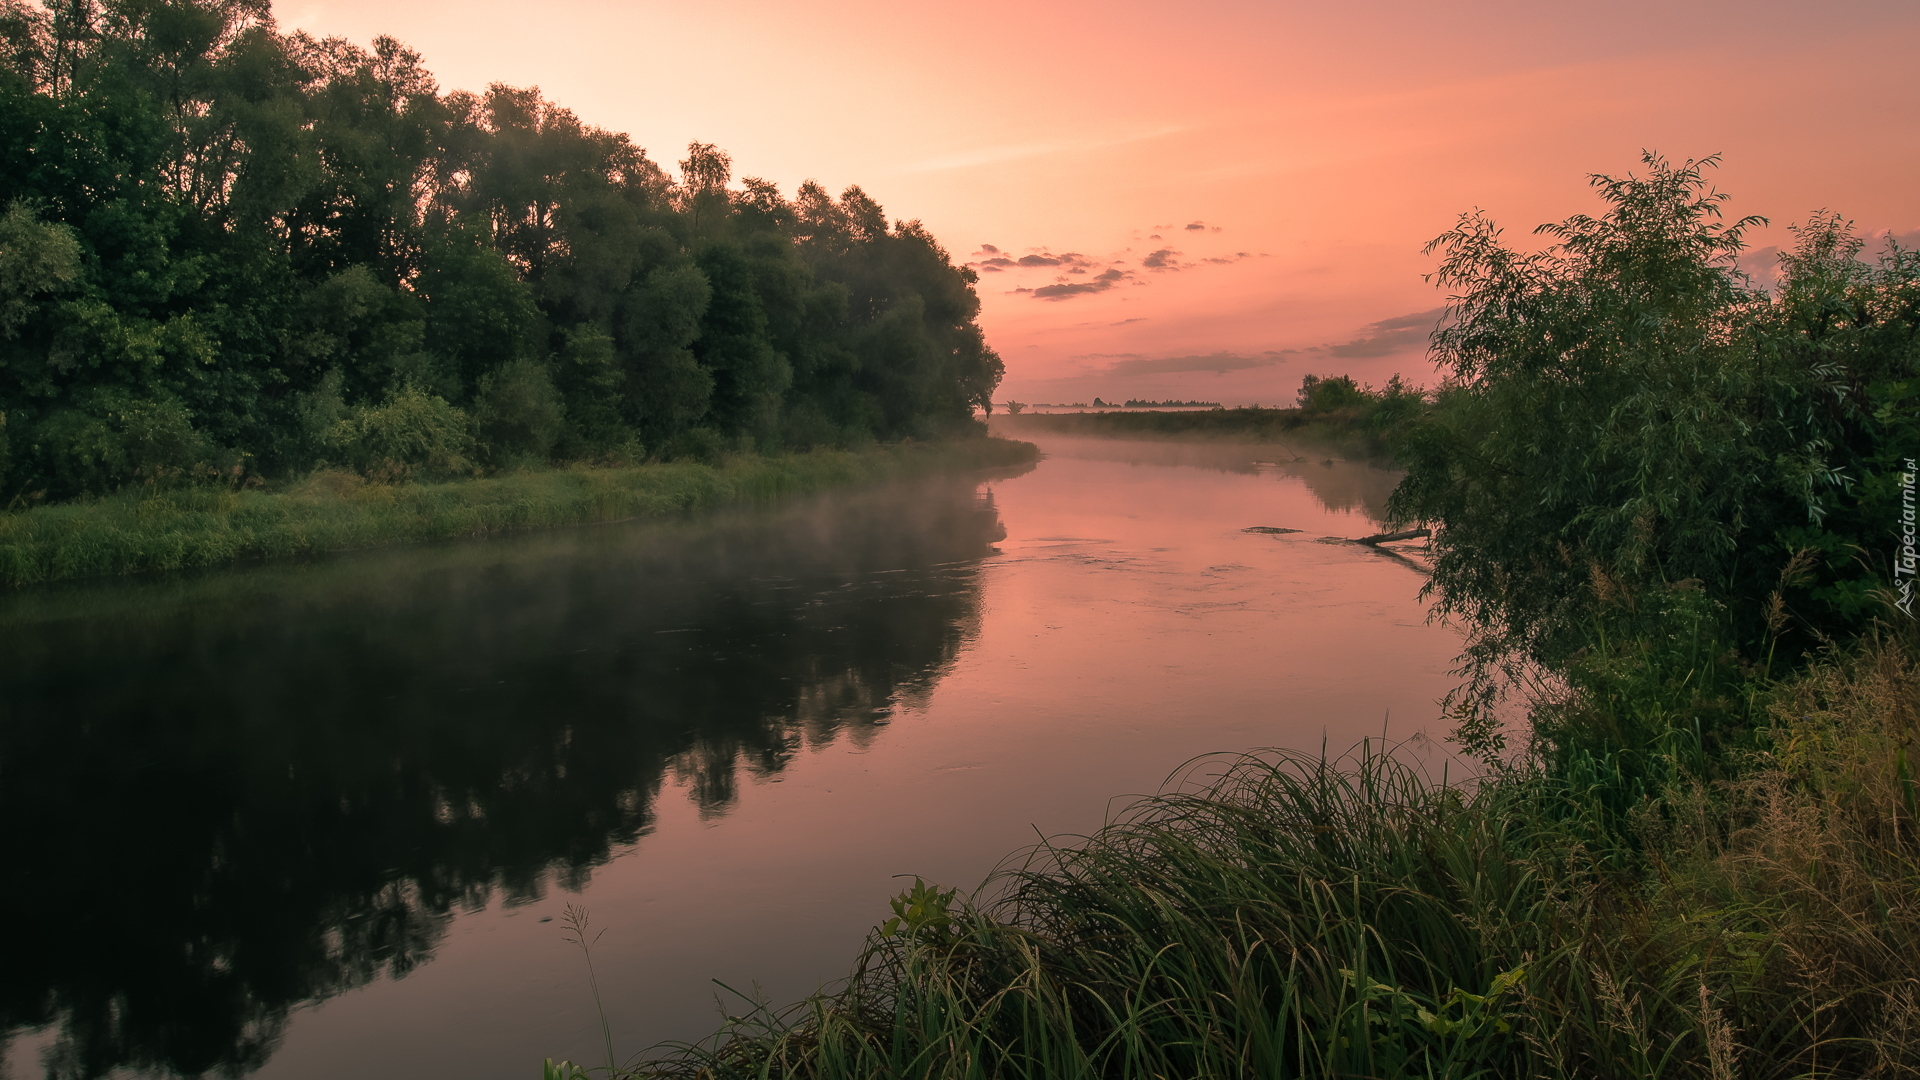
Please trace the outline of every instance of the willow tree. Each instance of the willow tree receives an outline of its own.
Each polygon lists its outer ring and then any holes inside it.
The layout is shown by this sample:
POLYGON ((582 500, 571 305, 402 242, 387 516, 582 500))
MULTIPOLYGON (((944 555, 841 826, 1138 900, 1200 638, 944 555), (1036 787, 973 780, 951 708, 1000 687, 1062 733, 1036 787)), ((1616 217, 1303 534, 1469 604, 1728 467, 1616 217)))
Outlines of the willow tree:
POLYGON ((1395 518, 1431 524, 1436 566, 1426 593, 1467 635, 1462 740, 1480 750, 1500 745, 1490 706, 1529 671, 1567 677, 1613 633, 1706 635, 1717 660, 1765 666, 1864 626, 1886 581, 1900 453, 1914 454, 1920 357, 1920 259, 1893 246, 1876 266, 1860 261, 1861 244, 1841 219, 1822 213, 1801 229, 1775 291, 1757 289, 1735 264, 1756 217, 1728 221, 1704 173, 1714 159, 1676 165, 1647 154, 1645 176, 1591 178, 1606 209, 1535 230, 1551 242, 1537 251, 1516 250, 1485 215, 1468 214, 1427 248, 1442 255, 1436 280, 1450 291, 1448 318, 1432 340, 1436 358, 1450 370, 1436 407, 1397 450, 1409 471, 1389 506, 1395 518))

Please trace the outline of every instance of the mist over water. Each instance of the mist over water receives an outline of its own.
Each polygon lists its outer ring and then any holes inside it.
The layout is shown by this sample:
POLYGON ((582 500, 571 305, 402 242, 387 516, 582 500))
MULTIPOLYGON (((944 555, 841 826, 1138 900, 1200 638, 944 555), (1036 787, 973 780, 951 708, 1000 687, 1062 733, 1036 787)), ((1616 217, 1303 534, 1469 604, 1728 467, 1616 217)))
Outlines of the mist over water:
POLYGON ((1249 444, 1220 441, 1177 441, 1160 438, 1137 440, 1041 435, 1023 429, 1007 432, 1006 437, 1040 441, 1053 458, 1122 463, 1139 466, 1181 467, 1294 480, 1305 486, 1321 509, 1333 512, 1358 511, 1374 522, 1386 514, 1386 502, 1399 478, 1398 472, 1359 461, 1346 460, 1334 451, 1302 441, 1294 444, 1249 444))
POLYGON ((0 914, 10 928, 0 992, 12 1076, 249 1072, 290 1079, 383 1070, 477 1077, 526 1077, 545 1056, 598 1060, 599 1026, 580 957, 553 920, 570 901, 591 910, 601 988, 622 1057, 660 1039, 700 1037, 715 1023, 714 980, 782 1004, 842 974, 903 873, 970 887, 1037 834, 1096 829, 1119 795, 1152 790, 1192 755, 1265 745, 1342 750, 1364 735, 1412 736, 1428 726, 1458 640, 1424 621, 1414 566, 1361 548, 1314 541, 1369 532, 1394 476, 1358 463, 1284 460, 1273 448, 1043 439, 1049 458, 1019 476, 945 478, 679 522, 590 528, 153 581, 92 584, 0 598, 0 823, 8 867, 0 914))

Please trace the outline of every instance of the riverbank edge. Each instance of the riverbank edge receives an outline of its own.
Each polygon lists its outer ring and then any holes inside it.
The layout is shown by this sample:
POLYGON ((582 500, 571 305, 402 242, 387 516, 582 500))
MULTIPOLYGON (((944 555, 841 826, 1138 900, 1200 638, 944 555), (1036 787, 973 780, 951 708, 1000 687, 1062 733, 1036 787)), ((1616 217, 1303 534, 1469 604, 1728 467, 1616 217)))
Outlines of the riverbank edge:
POLYGON ((433 483, 379 484, 342 471, 321 471, 277 490, 194 487, 133 492, 0 514, 0 586, 14 587, 93 577, 208 568, 238 563, 497 534, 538 528, 616 522, 944 472, 1022 466, 1038 460, 1039 450, 1029 442, 992 437, 939 442, 886 444, 855 450, 814 450, 795 454, 729 456, 715 466, 696 462, 651 463, 624 467, 571 466, 433 483))

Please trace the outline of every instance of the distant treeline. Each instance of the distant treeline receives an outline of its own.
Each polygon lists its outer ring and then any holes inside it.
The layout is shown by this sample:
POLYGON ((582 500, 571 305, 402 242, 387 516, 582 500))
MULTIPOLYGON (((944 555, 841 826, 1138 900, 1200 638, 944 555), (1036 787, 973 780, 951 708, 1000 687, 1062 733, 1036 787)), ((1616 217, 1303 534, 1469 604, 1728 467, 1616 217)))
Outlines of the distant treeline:
POLYGON ((1391 432, 1430 408, 1431 396, 1396 376, 1382 389, 1360 384, 1348 376, 1304 376, 1295 407, 1211 407, 1205 402, 1127 402, 1124 407, 1203 407, 1191 412, 1111 412, 1054 414, 1016 413, 1002 422, 1014 433, 1043 431, 1102 437, 1207 438, 1260 442, 1308 441, 1335 444, 1345 451, 1366 455, 1385 455, 1391 432))
POLYGON ((916 221, 893 221, 856 186, 836 198, 810 181, 790 201, 765 179, 733 181, 726 153, 694 143, 674 179, 625 136, 589 126, 529 88, 442 93, 416 55, 388 37, 367 48, 275 29, 267 0, 78 1, 43 7, 10 0, 0 11, 0 504, 30 502, 187 478, 294 475, 328 463, 374 476, 455 475, 550 459, 630 461, 643 456, 710 457, 725 449, 838 445, 972 430, 1003 369, 977 325, 973 280, 916 221))

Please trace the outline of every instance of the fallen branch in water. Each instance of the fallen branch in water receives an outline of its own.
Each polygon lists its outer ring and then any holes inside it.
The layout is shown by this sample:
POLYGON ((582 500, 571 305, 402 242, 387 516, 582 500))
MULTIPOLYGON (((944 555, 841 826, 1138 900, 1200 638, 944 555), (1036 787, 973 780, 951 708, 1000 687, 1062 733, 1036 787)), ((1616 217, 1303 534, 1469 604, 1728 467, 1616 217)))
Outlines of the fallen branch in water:
POLYGON ((1427 538, 1431 535, 1429 528, 1417 528, 1372 535, 1357 539, 1352 542, 1374 546, 1390 542, 1427 538))
MULTIPOLYGON (((1392 542, 1428 538, 1431 534, 1429 528, 1419 528, 1376 534, 1356 539, 1341 537, 1323 537, 1320 542, 1331 543, 1355 543, 1378 547, 1379 545, 1392 542)), ((1241 532, 1277 535, 1296 533, 1302 530, 1265 526, 1255 526, 1242 529, 1241 532)))

